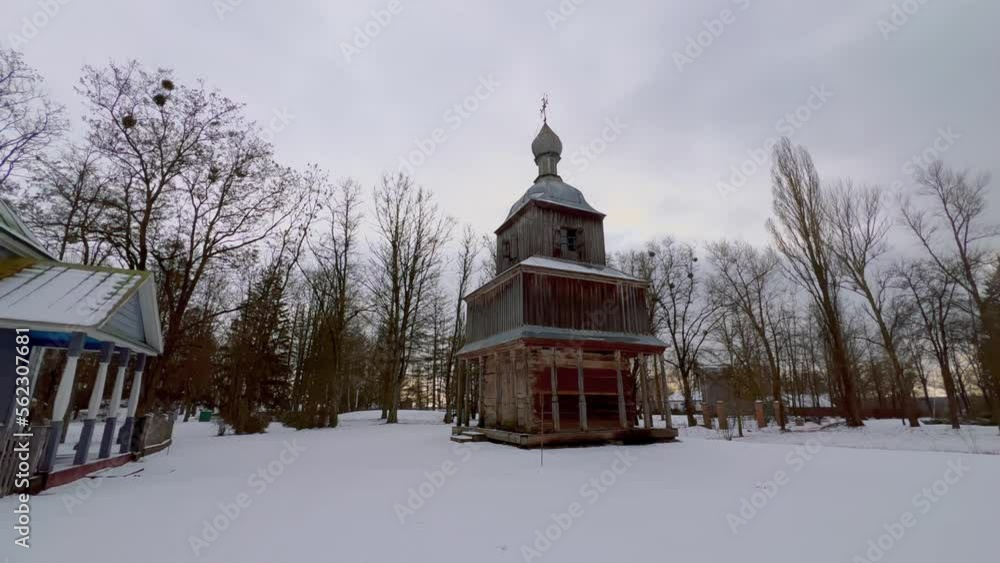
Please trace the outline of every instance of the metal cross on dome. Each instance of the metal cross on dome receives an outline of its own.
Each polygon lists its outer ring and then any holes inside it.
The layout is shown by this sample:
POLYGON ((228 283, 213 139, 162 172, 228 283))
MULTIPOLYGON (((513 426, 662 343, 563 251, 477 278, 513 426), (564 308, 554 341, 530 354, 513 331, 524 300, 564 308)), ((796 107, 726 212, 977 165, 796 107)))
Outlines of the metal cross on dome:
POLYGON ((542 100, 541 110, 540 108, 540 113, 543 118, 543 123, 547 123, 547 110, 549 105, 549 101, 548 94, 543 94, 542 100))

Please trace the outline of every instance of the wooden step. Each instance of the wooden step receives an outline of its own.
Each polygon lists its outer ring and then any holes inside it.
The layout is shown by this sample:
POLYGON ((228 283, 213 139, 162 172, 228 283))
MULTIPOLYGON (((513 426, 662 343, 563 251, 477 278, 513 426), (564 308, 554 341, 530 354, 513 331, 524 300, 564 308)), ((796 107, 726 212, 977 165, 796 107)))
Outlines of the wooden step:
POLYGON ((469 437, 472 441, 477 442, 486 441, 487 437, 485 433, 477 431, 464 431, 461 436, 469 437))
POLYGON ((452 442, 461 443, 468 443, 474 441, 473 437, 462 435, 453 435, 449 438, 452 442))

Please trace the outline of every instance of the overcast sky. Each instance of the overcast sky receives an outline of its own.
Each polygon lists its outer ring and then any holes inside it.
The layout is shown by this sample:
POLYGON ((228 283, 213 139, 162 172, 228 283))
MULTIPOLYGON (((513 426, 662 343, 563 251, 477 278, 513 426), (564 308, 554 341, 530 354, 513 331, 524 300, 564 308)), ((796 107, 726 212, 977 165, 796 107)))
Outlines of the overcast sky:
MULTIPOLYGON (((905 163, 937 144, 949 165, 996 173, 1000 55, 995 27, 1000 18, 1000 4, 994 0, 705 1, 499 0, 290 1, 242 0, 4 0, 0 12, 0 38, 7 47, 14 41, 47 80, 52 96, 79 114, 80 100, 73 90, 83 65, 135 58, 151 67, 171 68, 181 83, 199 78, 246 105, 248 114, 262 124, 275 123, 274 141, 281 159, 290 164, 318 163, 337 177, 353 176, 369 188, 382 172, 394 171, 421 143, 430 156, 410 159, 417 181, 434 191, 446 212, 484 232, 492 231, 537 176, 529 146, 539 126, 539 98, 547 91, 551 101, 549 122, 566 146, 559 171, 605 214, 608 248, 619 251, 665 233, 694 241, 730 237, 765 242, 764 222, 770 212, 769 164, 759 167, 745 160, 783 133, 809 148, 825 181, 849 176, 860 182, 910 185, 905 163), (744 183, 733 183, 733 167, 752 171, 744 183), (47 2, 60 5, 54 16, 41 15, 47 2), (604 152, 586 157, 580 149, 588 145, 604 152), (22 18, 44 23, 35 33, 22 18), (274 113, 294 116, 284 126, 274 113)), ((1000 188, 995 188, 990 215, 1000 221, 1000 188)))

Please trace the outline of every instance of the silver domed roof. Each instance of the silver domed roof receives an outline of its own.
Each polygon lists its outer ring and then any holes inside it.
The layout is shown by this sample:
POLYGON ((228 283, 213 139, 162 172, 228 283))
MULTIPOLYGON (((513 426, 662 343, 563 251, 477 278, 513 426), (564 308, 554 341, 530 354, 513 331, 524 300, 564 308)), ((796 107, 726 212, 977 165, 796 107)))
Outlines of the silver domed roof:
POLYGON ((603 216, 604 215, 589 205, 580 190, 564 182, 558 174, 557 165, 561 158, 562 143, 558 136, 545 122, 532 143, 532 151, 539 169, 539 174, 534 183, 516 203, 511 207, 507 218, 508 220, 532 201, 544 202, 576 210, 603 216))
POLYGON ((541 201, 586 212, 603 215, 588 203, 580 190, 566 183, 556 176, 545 176, 538 179, 510 209, 508 219, 531 201, 541 201))
POLYGON ((534 140, 531 145, 533 154, 536 158, 544 154, 552 154, 561 155, 563 148, 561 141, 557 134, 545 123, 534 140))

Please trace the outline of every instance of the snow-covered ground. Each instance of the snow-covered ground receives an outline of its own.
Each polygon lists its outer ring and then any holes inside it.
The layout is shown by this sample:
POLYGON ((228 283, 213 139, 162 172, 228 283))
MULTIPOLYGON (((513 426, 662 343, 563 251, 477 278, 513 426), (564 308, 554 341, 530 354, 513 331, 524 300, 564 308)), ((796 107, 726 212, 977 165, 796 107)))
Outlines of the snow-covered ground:
MULTIPOLYGON (((821 434, 827 445, 852 448, 988 454, 1000 455, 1000 432, 993 426, 965 426, 955 431, 948 425, 924 425, 913 430, 898 420, 866 420, 864 428, 850 429, 842 425, 806 423, 802 428, 789 424, 787 432, 782 432, 774 425, 758 431, 753 420, 747 420, 744 430, 744 438, 738 440, 743 442, 779 444, 803 444, 821 434)), ((724 439, 718 429, 712 430, 702 427, 687 427, 686 417, 674 415, 672 419, 682 438, 724 439)), ((662 428, 663 422, 657 416, 655 425, 662 428)))
POLYGON ((996 557, 996 502, 1000 495, 1000 455, 845 448, 849 431, 780 434, 761 432, 741 442, 696 438, 698 432, 714 438, 715 432, 685 430, 681 442, 646 446, 561 449, 538 452, 491 444, 453 445, 438 413, 402 412, 403 425, 380 425, 375 412, 346 414, 339 429, 296 432, 274 426, 267 435, 216 438, 214 423, 178 423, 174 447, 134 465, 144 469, 136 475, 88 480, 49 491, 32 499, 32 550, 11 547, 13 498, 0 499, 1 554, 12 563, 92 563, 273 562, 498 562, 541 561, 583 563, 741 560, 753 562, 960 561, 993 561, 996 557))

